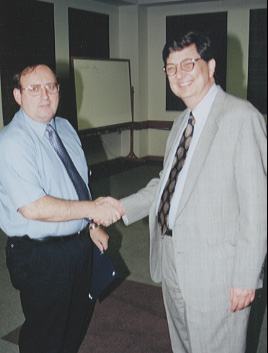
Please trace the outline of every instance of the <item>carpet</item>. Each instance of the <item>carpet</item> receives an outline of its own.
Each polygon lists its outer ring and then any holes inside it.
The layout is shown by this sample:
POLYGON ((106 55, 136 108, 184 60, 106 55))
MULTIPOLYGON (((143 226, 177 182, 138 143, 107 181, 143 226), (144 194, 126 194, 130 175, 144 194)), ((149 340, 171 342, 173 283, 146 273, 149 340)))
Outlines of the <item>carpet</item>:
MULTIPOLYGON (((106 297, 101 302, 97 302, 94 314, 92 319, 86 336, 80 348, 79 353, 168 353, 172 353, 169 336, 167 322, 163 302, 161 288, 154 286, 126 280, 121 283, 106 297)), ((18 344, 19 328, 18 328, 2 338, 7 341, 18 344)))

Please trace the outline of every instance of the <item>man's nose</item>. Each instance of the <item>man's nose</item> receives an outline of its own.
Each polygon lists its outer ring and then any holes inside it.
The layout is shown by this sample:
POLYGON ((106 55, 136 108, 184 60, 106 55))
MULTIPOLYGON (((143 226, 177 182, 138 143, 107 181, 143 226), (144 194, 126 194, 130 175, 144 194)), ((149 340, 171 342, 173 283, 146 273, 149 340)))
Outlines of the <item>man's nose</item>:
POLYGON ((176 74, 174 75, 178 78, 181 78, 182 77, 184 72, 181 68, 180 65, 177 65, 176 70, 176 74))
POLYGON ((42 86, 41 89, 41 96, 44 98, 48 98, 48 94, 47 90, 45 86, 42 86))

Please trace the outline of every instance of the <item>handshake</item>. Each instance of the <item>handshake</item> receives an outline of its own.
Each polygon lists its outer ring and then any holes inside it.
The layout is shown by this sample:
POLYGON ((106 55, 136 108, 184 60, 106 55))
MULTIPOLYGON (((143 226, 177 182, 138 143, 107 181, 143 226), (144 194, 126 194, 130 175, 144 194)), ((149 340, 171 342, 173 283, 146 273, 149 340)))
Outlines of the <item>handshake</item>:
POLYGON ((95 210, 93 219, 94 223, 107 227, 121 219, 121 217, 125 214, 125 210, 123 205, 121 201, 118 200, 111 197, 101 197, 92 202, 95 204, 95 210))

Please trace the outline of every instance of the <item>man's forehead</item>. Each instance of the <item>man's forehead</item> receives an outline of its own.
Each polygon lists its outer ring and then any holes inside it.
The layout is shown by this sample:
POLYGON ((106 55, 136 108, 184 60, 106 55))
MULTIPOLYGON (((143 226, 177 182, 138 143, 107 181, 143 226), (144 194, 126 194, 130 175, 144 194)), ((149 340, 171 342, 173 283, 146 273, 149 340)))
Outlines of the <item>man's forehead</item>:
POLYGON ((188 58, 192 58, 192 55, 198 54, 198 52, 195 44, 191 44, 191 45, 182 49, 178 50, 176 50, 170 53, 167 59, 167 61, 172 59, 173 58, 181 58, 183 59, 188 58))
POLYGON ((33 79, 37 80, 41 80, 44 78, 52 78, 53 81, 55 79, 55 75, 52 70, 48 67, 44 65, 38 65, 32 70, 25 73, 21 76, 21 80, 23 80, 27 81, 33 79))

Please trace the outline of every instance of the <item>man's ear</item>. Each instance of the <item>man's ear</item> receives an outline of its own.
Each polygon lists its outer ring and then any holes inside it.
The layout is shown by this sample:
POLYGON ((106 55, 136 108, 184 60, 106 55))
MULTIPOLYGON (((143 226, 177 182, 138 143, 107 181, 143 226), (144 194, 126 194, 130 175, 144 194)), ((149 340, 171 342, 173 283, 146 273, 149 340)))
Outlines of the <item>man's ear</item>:
POLYGON ((216 63, 215 59, 211 59, 208 63, 209 69, 209 76, 210 78, 214 77, 216 67, 216 63))
POLYGON ((17 88, 16 87, 13 91, 13 95, 15 100, 17 103, 17 104, 21 106, 21 91, 17 88))

